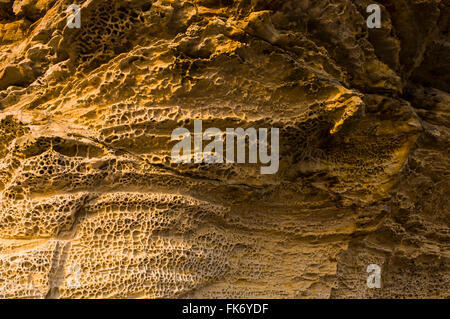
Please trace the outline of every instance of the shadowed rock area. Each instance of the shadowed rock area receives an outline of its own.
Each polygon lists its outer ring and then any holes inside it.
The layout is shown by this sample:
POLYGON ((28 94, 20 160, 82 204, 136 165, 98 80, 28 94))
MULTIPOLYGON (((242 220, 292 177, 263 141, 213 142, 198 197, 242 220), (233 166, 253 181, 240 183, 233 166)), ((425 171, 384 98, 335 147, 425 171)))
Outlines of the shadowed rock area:
POLYGON ((81 8, 81 28, 67 28, 69 0, 13 0, 0 2, 0 298, 450 298, 449 136, 450 132, 450 0, 201 0, 181 1, 158 0, 76 1, 81 8), (203 128, 280 128, 280 164, 277 174, 262 175, 258 164, 173 164, 171 132, 181 126, 193 131, 194 120, 203 120, 203 128), (382 8, 382 28, 368 29, 366 7, 375 2, 382 8), (369 289, 366 283, 370 263, 381 267, 381 289, 369 289))

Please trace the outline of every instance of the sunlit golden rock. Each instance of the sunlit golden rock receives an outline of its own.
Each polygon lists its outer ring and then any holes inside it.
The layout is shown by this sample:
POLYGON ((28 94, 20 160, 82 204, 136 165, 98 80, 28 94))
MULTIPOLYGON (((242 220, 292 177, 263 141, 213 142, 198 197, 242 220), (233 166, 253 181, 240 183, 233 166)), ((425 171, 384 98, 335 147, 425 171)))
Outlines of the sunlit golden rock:
POLYGON ((161 297, 298 298, 449 297, 450 265, 449 224, 449 104, 449 0, 390 0, 382 2, 382 29, 368 29, 366 23, 368 1, 333 0, 183 1, 158 0, 76 1, 81 8, 81 28, 67 28, 69 0, 0 2, 0 127, 0 298, 152 298, 161 297), (232 128, 280 128, 280 168, 275 175, 262 175, 256 164, 174 164, 171 160, 171 132, 178 127, 193 128, 194 120, 203 120, 203 127, 232 128), (368 264, 379 264, 382 270, 382 289, 369 289, 366 284, 368 264))

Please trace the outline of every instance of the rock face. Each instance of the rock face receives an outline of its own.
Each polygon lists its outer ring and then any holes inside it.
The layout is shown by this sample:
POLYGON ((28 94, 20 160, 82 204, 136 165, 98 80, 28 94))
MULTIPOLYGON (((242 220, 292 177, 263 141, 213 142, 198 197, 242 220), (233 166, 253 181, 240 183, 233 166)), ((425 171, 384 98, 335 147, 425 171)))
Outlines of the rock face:
POLYGON ((135 298, 188 297, 351 298, 450 298, 449 165, 450 103, 450 0, 202 0, 180 1, 158 0, 76 1, 81 8, 81 28, 67 28, 67 7, 73 2, 66 0, 20 0, 0 2, 0 298, 135 298), (202 120, 204 128, 280 128, 280 167, 275 175, 262 175, 255 164, 174 164, 171 160, 171 132, 178 127, 193 128, 194 120, 202 120), (382 10, 382 28, 368 29, 366 7, 377 2, 382 10), (369 289, 366 283, 370 263, 381 267, 381 289, 369 289))

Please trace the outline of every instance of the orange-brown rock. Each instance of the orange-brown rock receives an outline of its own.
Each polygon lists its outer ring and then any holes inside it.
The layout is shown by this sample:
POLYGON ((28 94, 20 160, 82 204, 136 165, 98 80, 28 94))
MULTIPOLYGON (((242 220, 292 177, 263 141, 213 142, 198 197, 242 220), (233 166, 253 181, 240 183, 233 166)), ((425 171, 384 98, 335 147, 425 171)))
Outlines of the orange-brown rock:
POLYGON ((67 28, 67 7, 73 2, 66 0, 20 0, 0 2, 0 298, 156 298, 160 297, 301 298, 450 298, 449 190, 450 74, 449 0, 185 0, 120 0, 116 1, 78 0, 81 10, 81 28, 67 28), (275 175, 261 175, 257 164, 174 164, 171 160, 171 131, 178 127, 193 128, 194 120, 202 120, 204 127, 231 128, 259 128, 276 127, 280 129, 280 168, 275 175), (382 29, 368 29, 366 6, 376 2, 382 7, 382 29), (368 264, 381 266, 382 288, 370 289, 366 284, 368 264))

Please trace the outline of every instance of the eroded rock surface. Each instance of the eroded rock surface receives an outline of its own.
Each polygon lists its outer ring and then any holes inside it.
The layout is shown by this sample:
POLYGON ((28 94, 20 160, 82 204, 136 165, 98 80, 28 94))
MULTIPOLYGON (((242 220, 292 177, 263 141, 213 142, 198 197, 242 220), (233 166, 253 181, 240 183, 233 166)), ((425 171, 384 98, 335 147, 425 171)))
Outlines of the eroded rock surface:
POLYGON ((292 0, 102 1, 98 0, 76 1, 81 7, 81 29, 66 27, 68 0, 19 0, 0 3, 0 298, 140 298, 173 297, 367 298, 450 297, 449 191, 450 47, 449 30, 450 0, 292 0), (232 128, 280 128, 280 168, 276 175, 261 175, 258 164, 173 164, 170 158, 172 130, 178 127, 192 128, 195 119, 203 120, 203 127, 232 128), (377 2, 382 8, 382 29, 367 29, 366 6, 377 2), (368 264, 379 264, 382 270, 382 289, 369 289, 366 284, 368 264))

